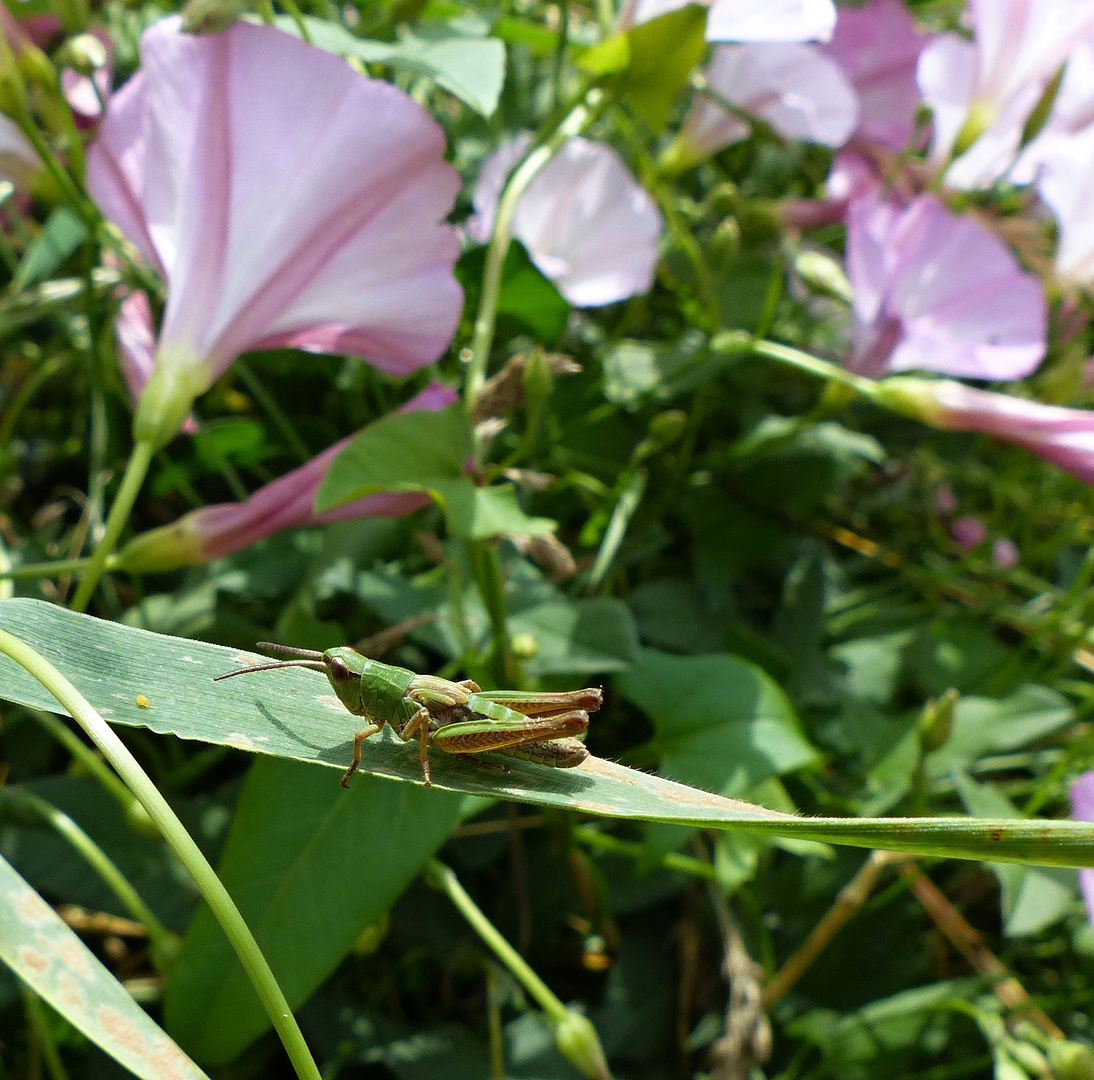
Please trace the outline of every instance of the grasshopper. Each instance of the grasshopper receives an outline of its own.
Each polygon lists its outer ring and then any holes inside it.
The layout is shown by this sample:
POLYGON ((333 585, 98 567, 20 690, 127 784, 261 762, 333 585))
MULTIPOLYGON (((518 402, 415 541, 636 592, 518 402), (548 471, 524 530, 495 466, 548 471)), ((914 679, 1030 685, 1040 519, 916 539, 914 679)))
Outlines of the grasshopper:
POLYGON ((337 647, 321 652, 260 641, 257 647, 291 655, 294 659, 249 666, 214 677, 214 681, 249 673, 289 667, 305 667, 324 672, 342 704, 354 715, 366 717, 369 723, 355 734, 353 759, 340 781, 344 788, 360 764, 363 742, 389 724, 403 740, 419 739, 419 756, 426 787, 432 785, 428 754, 429 745, 451 754, 473 755, 493 751, 559 768, 575 767, 589 755, 578 737, 588 729, 588 715, 603 704, 599 687, 559 693, 507 691, 483 691, 471 680, 455 682, 375 661, 349 647, 337 647))

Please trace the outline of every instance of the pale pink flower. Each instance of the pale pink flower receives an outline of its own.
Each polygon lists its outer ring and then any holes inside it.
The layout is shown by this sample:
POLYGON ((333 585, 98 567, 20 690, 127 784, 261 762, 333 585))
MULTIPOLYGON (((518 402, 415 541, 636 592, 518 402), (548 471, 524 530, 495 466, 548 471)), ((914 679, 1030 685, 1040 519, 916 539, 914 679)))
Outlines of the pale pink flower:
POLYGON ((1021 446, 1089 484, 1094 484, 1094 412, 1061 407, 978 389, 950 380, 930 380, 911 377, 894 377, 879 382, 874 390, 878 403, 942 429, 981 432, 1021 446))
POLYGON ((956 150, 959 156, 946 170, 946 179, 952 185, 965 188, 986 186, 1004 174, 1013 162, 1019 148, 1023 125, 1048 84, 1076 42, 1094 30, 1094 4, 1083 0, 969 0, 975 39, 969 42, 953 34, 940 35, 923 50, 918 69, 919 86, 935 117, 931 159, 942 166, 956 150))
POLYGON ((1083 284, 1094 282, 1094 215, 1091 210, 1094 193, 1094 126, 1076 135, 1054 140, 1042 146, 1036 181, 1037 191, 1042 201, 1051 209, 1057 224, 1056 271, 1062 278, 1083 284))
MULTIPOLYGON (((791 42, 829 39, 837 18, 833 0, 701 0, 710 6, 706 36, 711 41, 756 42, 791 42)), ((626 29, 683 7, 694 0, 626 0, 619 18, 620 29, 626 29)))
POLYGON ((933 196, 923 196, 906 208, 869 197, 853 204, 848 212, 847 271, 854 290, 854 329, 848 367, 865 375, 920 369, 982 379, 1016 379, 1031 373, 1044 356, 1047 325, 1046 305, 1039 279, 1022 271, 1006 245, 989 230, 970 219, 953 214, 933 196))
POLYGON ((957 508, 958 504, 957 499, 952 489, 949 485, 942 485, 937 490, 935 494, 935 508, 941 514, 947 515, 953 513, 957 508))
POLYGON ((993 542, 992 549, 992 564, 999 569, 1011 569, 1020 562, 1020 553, 1018 547, 1010 538, 1000 537, 993 542))
MULTIPOLYGON (((1080 821, 1094 822, 1094 771, 1089 771, 1082 774, 1073 781, 1069 789, 1072 819, 1080 821)), ((1094 924, 1094 868, 1078 869, 1079 882, 1089 920, 1094 924)))
MULTIPOLYGON (((601 306, 647 292, 652 287, 663 225, 661 216, 651 195, 637 183, 618 154, 608 146, 578 137, 568 141, 530 183, 518 202, 512 221, 512 234, 525 246, 533 262, 571 304, 580 308, 601 306)), ((498 200, 508 175, 530 146, 530 136, 521 136, 499 148, 484 164, 472 199, 476 212, 466 229, 473 238, 486 243, 492 232, 498 200)))
POLYGON ((115 95, 88 159, 88 185, 98 204, 167 281, 167 300, 152 377, 144 392, 135 422, 136 437, 161 444, 174 434, 196 396, 207 389, 241 351, 279 345, 360 355, 384 371, 403 376, 434 361, 446 347, 458 321, 463 297, 451 271, 459 246, 455 231, 443 223, 460 185, 456 173, 444 160, 444 132, 420 106, 392 85, 359 75, 340 58, 271 27, 238 22, 220 35, 194 36, 181 33, 177 17, 150 27, 141 40, 142 70, 115 95))
POLYGON ((6 116, 0 115, 0 179, 7 180, 19 188, 25 190, 29 187, 34 176, 41 168, 41 162, 32 146, 15 123, 6 116))
POLYGON ((852 134, 859 117, 858 96, 837 63, 809 44, 775 44, 722 45, 716 48, 705 76, 711 95, 698 94, 669 157, 675 168, 690 165, 749 135, 751 125, 718 103, 720 99, 765 122, 786 138, 819 143, 835 147, 841 146, 852 134))
POLYGON ((907 146, 914 131, 915 113, 922 97, 915 77, 918 59, 926 39, 917 33, 911 16, 902 0, 872 0, 861 7, 840 8, 832 39, 819 48, 838 63, 858 94, 861 109, 856 135, 900 150, 907 146))
POLYGON ((1081 139, 1094 128, 1094 39, 1077 42, 1069 54, 1063 78, 1044 126, 1023 150, 1008 179, 1021 184, 1035 181, 1044 162, 1049 161, 1072 139, 1081 139))
POLYGON ((987 529, 981 520, 973 516, 965 515, 953 521, 950 528, 951 538, 963 549, 967 551, 974 549, 984 542, 987 537, 987 529))
MULTIPOLYGON (((195 510, 168 526, 155 529, 136 537, 118 556, 119 565, 133 572, 160 572, 191 565, 200 565, 243 549, 284 529, 351 520, 368 516, 396 517, 430 504, 430 497, 423 492, 383 493, 371 495, 318 514, 313 509, 317 491, 334 459, 355 437, 349 435, 305 464, 255 491, 243 502, 212 505, 195 510)), ((400 411, 441 411, 458 399, 451 389, 434 382, 404 405, 400 411)))

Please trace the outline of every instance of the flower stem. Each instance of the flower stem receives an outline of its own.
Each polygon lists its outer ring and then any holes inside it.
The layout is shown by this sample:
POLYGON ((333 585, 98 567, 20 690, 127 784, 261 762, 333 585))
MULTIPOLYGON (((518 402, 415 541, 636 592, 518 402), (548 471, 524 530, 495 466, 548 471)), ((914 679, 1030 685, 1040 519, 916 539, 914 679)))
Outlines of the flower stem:
POLYGON ((475 322, 471 348, 471 356, 465 388, 465 403, 470 413, 484 383, 494 334, 503 266, 510 246, 512 221, 519 200, 530 184, 568 139, 580 133, 596 116, 602 104, 602 93, 592 89, 565 117, 551 135, 533 149, 513 173, 499 201, 484 270, 481 297, 475 322))
POLYGON ((567 1017, 567 1007, 550 989, 475 903, 460 883, 455 873, 449 867, 433 858, 426 866, 426 882, 444 892, 471 927, 539 1005, 551 1021, 557 1023, 567 1017))
MULTIPOLYGON (((64 559, 0 568, 0 580, 31 580, 64 576, 72 572, 84 570, 90 563, 90 557, 80 557, 71 559, 64 559)), ((113 558, 107 560, 107 570, 112 568, 113 558)))
POLYGON ((838 383, 869 399, 875 397, 877 382, 857 375, 839 366, 792 347, 765 340, 750 340, 746 343, 733 334, 722 334, 712 341, 713 348, 730 351, 741 349, 790 366, 828 381, 838 383))
POLYGON ((0 630, 0 650, 25 669, 44 686, 82 727, 142 804, 168 844, 185 867, 230 941, 281 1039, 298 1076, 304 1080, 322 1080, 282 991, 258 945, 222 882, 162 795, 118 736, 87 701, 57 669, 18 638, 0 630))
POLYGON ((164 972, 177 951, 177 939, 158 919, 119 868, 93 839, 68 815, 46 800, 23 788, 5 788, 0 793, 15 809, 26 809, 54 829, 86 860, 134 919, 143 925, 147 933, 154 963, 159 970, 164 972))
POLYGON ((104 571, 125 526, 156 450, 156 445, 147 441, 139 441, 135 444, 124 474, 121 485, 108 516, 103 533, 89 560, 86 573, 82 579, 71 606, 74 611, 84 611, 104 571))

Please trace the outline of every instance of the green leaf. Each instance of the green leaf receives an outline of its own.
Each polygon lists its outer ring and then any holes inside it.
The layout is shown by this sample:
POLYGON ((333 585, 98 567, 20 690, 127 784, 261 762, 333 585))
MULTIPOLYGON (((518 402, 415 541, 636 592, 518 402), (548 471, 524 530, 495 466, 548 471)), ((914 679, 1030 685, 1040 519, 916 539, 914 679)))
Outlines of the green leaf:
POLYGON ((28 246, 21 260, 10 287, 13 292, 18 292, 30 285, 51 276, 79 247, 87 237, 87 229, 81 219, 68 208, 63 206, 52 211, 40 232, 28 246))
MULTIPOLYGON (((0 626, 58 668, 103 716, 112 722, 294 760, 317 762, 330 767, 333 787, 349 760, 360 720, 344 710, 321 674, 297 668, 266 672, 213 684, 213 676, 265 658, 216 645, 165 636, 80 614, 38 600, 17 598, 0 601, 0 626), (137 694, 148 698, 148 708, 136 705, 137 694)), ((657 821, 940 856, 1078 867, 1094 865, 1094 825, 1085 822, 1033 820, 1003 821, 950 818, 801 818, 702 791, 593 757, 577 768, 562 770, 512 759, 507 774, 484 770, 479 763, 436 752, 432 758, 435 789, 425 797, 431 799, 448 790, 626 819, 657 821)), ((386 730, 366 743, 361 773, 423 784, 416 750, 386 730)), ((6 657, 0 657, 0 698, 59 712, 57 701, 27 671, 6 657)), ((787 750, 804 760, 804 742, 795 749, 776 713, 760 726, 765 737, 752 741, 751 755, 769 771, 793 759, 787 750)), ((727 707, 720 697, 688 682, 681 687, 717 714, 696 719, 716 720, 727 707)), ((658 709, 674 710, 674 702, 664 687, 652 697, 658 709)), ((690 658, 662 657, 661 661, 687 662, 690 658)))
POLYGON ((706 51, 705 31, 707 20, 707 9, 704 5, 690 4, 627 30, 630 54, 628 67, 622 77, 623 91, 630 103, 656 134, 665 126, 675 99, 706 51))
POLYGON ((0 958, 37 994, 87 1037, 142 1080, 198 1080, 206 1075, 181 1051, 43 899, 0 856, 0 958))
POLYGON ((672 778, 726 794, 737 795, 773 776, 818 763, 817 755, 802 733, 792 707, 778 686, 758 666, 726 654, 680 657, 644 649, 634 667, 615 680, 620 692, 650 716, 657 728, 663 770, 672 778))
POLYGON ((465 477, 454 480, 439 481, 431 485, 431 490, 440 496, 449 533, 454 537, 473 540, 484 539, 499 535, 542 535, 553 531, 557 524, 550 519, 530 517, 518 505, 514 485, 506 484, 478 487, 465 477))
POLYGON ((370 494, 386 491, 426 491, 443 482, 463 479, 463 466, 473 451, 472 434, 465 410, 459 402, 440 412, 410 412, 390 414, 363 429, 334 460, 317 493, 315 510, 321 512, 370 494))
MULTIPOLYGON (((255 935, 292 1007, 297 1007, 328 977, 365 929, 381 917, 458 822, 460 797, 365 776, 344 792, 328 771, 288 761, 257 759, 243 786, 218 872, 255 935)), ((167 1028, 202 1061, 219 1065, 235 1059, 271 1023, 238 960, 208 908, 202 906, 191 925, 169 979, 166 1001, 167 1028)))
MULTIPOLYGON (((429 36, 406 33, 396 43, 359 38, 334 23, 305 16, 303 20, 311 44, 341 56, 388 66, 394 69, 428 77, 483 116, 489 118, 496 110, 504 80, 506 63, 505 45, 497 38, 470 36, 431 26, 429 36)), ((276 20, 276 25, 284 31, 301 36, 295 19, 283 16, 276 20)))
POLYGON ((705 34, 707 11, 703 5, 690 4, 611 37, 582 55, 577 65, 590 74, 603 78, 614 78, 616 87, 656 133, 665 126, 675 98, 702 57, 706 47, 705 34))

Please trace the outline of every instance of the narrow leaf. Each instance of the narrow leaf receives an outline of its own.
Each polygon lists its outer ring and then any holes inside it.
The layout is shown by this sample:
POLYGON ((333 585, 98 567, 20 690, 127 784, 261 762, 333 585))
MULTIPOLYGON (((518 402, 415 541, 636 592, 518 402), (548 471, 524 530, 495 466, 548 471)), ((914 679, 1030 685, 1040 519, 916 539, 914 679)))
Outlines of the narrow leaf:
MULTIPOLYGON (((359 719, 345 711, 320 673, 297 669, 266 672, 214 684, 212 676, 261 659, 252 654, 191 640, 174 638, 96 619, 36 600, 17 598, 0 601, 0 625, 56 665, 109 721, 296 760, 320 762, 339 772, 348 764, 359 719), (138 694, 147 699, 147 708, 136 705, 138 694)), ((596 815, 726 829, 937 856, 1077 867, 1094 866, 1094 824, 1062 820, 981 820, 966 818, 801 818, 713 794, 595 758, 567 771, 514 760, 504 775, 484 770, 478 763, 436 753, 432 757, 435 788, 575 810, 596 815)), ((416 749, 387 731, 367 742, 361 772, 422 784, 416 749)), ((7 658, 0 658, 0 697, 34 707, 59 711, 56 702, 40 684, 7 658)))
POLYGON ((206 1076, 155 1023, 44 900, 0 856, 0 957, 29 987, 86 1036, 142 1080, 198 1080, 206 1076))

